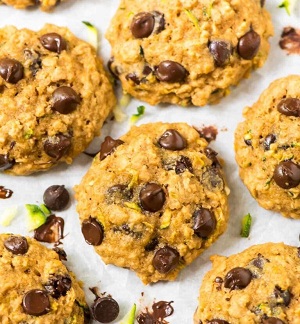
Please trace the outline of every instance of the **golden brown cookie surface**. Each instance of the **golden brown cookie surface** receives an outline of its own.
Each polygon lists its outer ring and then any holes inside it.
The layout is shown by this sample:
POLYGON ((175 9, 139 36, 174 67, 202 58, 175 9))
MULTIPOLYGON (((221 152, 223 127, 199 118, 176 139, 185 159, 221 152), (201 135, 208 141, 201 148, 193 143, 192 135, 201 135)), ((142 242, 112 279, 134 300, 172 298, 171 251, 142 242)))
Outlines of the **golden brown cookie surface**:
POLYGON ((48 11, 52 9, 59 3, 65 0, 0 0, 0 5, 1 3, 12 6, 18 9, 22 9, 38 5, 43 11, 48 11))

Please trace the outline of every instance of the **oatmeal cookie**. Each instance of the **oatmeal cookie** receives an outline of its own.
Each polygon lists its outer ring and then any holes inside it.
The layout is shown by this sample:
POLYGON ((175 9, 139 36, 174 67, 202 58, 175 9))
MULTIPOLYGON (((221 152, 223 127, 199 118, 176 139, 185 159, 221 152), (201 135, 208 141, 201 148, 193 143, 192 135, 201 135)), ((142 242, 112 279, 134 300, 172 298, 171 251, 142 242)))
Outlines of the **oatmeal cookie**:
POLYGON ((12 6, 18 9, 22 9, 34 6, 40 6, 41 10, 45 11, 49 11, 51 10, 58 4, 62 1, 65 1, 63 0, 0 0, 0 4, 4 4, 12 6))

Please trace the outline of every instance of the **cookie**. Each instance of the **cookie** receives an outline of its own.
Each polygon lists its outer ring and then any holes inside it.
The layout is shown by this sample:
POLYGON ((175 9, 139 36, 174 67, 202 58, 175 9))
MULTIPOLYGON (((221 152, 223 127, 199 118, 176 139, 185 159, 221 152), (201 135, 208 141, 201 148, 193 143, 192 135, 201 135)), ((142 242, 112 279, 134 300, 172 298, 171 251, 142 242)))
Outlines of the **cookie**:
POLYGON ((139 99, 154 105, 163 102, 177 104, 185 106, 192 104, 196 106, 201 106, 215 102, 229 93, 230 86, 237 85, 242 78, 249 75, 252 69, 261 67, 267 59, 269 48, 268 38, 272 35, 273 29, 269 14, 263 6, 264 1, 256 0, 245 1, 221 0, 212 1, 208 0, 173 0, 169 1, 149 0, 144 1, 132 0, 122 0, 120 5, 111 23, 106 35, 112 47, 112 58, 109 63, 110 71, 121 81, 124 91, 139 99))
POLYGON ((224 181, 223 174, 216 152, 209 148, 207 143, 194 128, 183 123, 154 123, 132 128, 127 134, 116 140, 108 136, 102 144, 100 154, 96 156, 91 167, 79 185, 75 187, 76 197, 78 201, 77 210, 80 216, 83 235, 87 243, 93 246, 104 262, 133 270, 145 284, 162 280, 174 280, 182 268, 189 264, 215 241, 226 229, 228 214, 227 195, 229 191, 224 181))
POLYGON ((300 219, 300 135, 299 131, 300 119, 300 76, 292 75, 273 82, 262 94, 256 103, 251 107, 247 107, 244 111, 245 120, 237 126, 235 137, 235 143, 236 159, 240 169, 240 176, 252 195, 262 207, 279 212, 286 217, 296 218, 300 219))
POLYGON ((52 323, 71 323, 75 324, 83 323, 88 319, 89 309, 86 303, 84 293, 80 285, 76 280, 74 274, 67 269, 60 260, 57 253, 48 249, 33 239, 12 234, 0 234, 0 264, 0 290, 1 300, 0 315, 1 323, 33 323, 37 324, 52 323))
POLYGON ((0 106, 6 108, 0 110, 0 170, 14 175, 25 175, 33 172, 45 170, 61 162, 71 163, 74 157, 83 151, 98 133, 102 125, 115 103, 115 99, 111 85, 106 75, 101 62, 92 46, 74 36, 68 29, 48 24, 44 28, 37 32, 26 29, 18 30, 14 27, 10 26, 0 29, 0 106))
POLYGON ((194 317, 194 324, 204 323, 207 324, 252 324, 256 323, 263 324, 276 324, 299 323, 300 276, 299 265, 300 261, 299 249, 280 243, 264 243, 266 244, 256 245, 251 247, 238 254, 227 257, 219 256, 212 256, 213 267, 204 277, 200 290, 199 305, 194 317))
POLYGON ((52 9, 59 3, 64 0, 0 0, 0 4, 4 4, 12 6, 18 9, 22 9, 30 7, 39 5, 42 11, 48 11, 52 9))

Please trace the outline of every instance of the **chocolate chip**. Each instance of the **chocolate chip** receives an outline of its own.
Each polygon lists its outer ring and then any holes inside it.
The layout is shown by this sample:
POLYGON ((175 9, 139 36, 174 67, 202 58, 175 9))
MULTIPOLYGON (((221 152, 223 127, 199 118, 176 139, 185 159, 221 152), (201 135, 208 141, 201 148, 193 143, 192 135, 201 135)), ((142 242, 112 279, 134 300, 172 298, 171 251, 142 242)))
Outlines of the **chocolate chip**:
POLYGON ((285 115, 288 116, 300 117, 300 99, 296 98, 284 98, 278 103, 277 108, 277 109, 280 113, 285 115))
POLYGON ((37 241, 51 243, 55 243, 59 242, 59 240, 63 238, 64 224, 64 219, 60 217, 56 217, 55 215, 50 215, 47 219, 45 223, 39 227, 35 229, 34 233, 34 237, 37 241))
POLYGON ((158 249, 154 255, 152 263, 155 269, 162 274, 166 274, 175 269, 179 263, 180 256, 178 252, 174 249, 168 246, 165 246, 165 247, 158 249))
POLYGON ((182 136, 179 132, 173 129, 170 129, 166 130, 160 138, 159 137, 158 143, 160 146, 168 150, 176 151, 185 149, 187 146, 187 141, 182 136))
POLYGON ((216 167, 220 167, 221 166, 219 160, 217 158, 218 153, 209 147, 207 147, 204 149, 204 153, 208 159, 209 158, 212 162, 212 166, 216 167))
POLYGON ((152 74, 152 68, 150 66, 146 65, 145 65, 142 72, 144 74, 142 75, 148 76, 151 72, 152 74))
POLYGON ((14 160, 9 159, 9 158, 8 154, 0 154, 0 171, 2 171, 12 168, 12 167, 14 164, 14 160))
POLYGON ((147 183, 141 190, 139 196, 141 206, 144 210, 152 212, 156 212, 162 209, 163 206, 165 202, 165 193, 162 187, 159 185, 155 183, 147 183))
POLYGON ((101 144, 100 155, 100 159, 101 161, 105 159, 106 157, 114 152, 116 148, 124 143, 123 141, 119 139, 115 140, 111 137, 110 136, 106 136, 103 143, 101 144))
POLYGON ((251 263, 252 264, 257 268, 262 270, 265 263, 269 262, 269 260, 264 258, 261 254, 258 254, 257 258, 253 259, 251 263))
POLYGON ((224 186, 224 182, 221 173, 220 175, 220 170, 212 165, 212 167, 208 168, 206 172, 203 173, 201 181, 203 185, 212 191, 223 190, 224 186))
POLYGON ((276 303, 279 304, 285 304, 283 305, 288 306, 290 304, 291 298, 292 297, 290 292, 287 290, 283 290, 278 286, 276 284, 274 291, 274 295, 276 299, 276 303))
POLYGON ((209 45, 209 50, 213 57, 215 62, 216 66, 224 66, 229 60, 231 52, 231 46, 228 42, 222 41, 211 41, 209 45))
POLYGON ((18 61, 14 59, 4 58, 0 60, 0 76, 7 82, 13 84, 15 84, 23 78, 24 74, 24 68, 22 64, 18 61))
POLYGON ((216 227, 217 222, 213 212, 205 208, 201 208, 197 210, 196 210, 193 215, 194 222, 193 229, 195 233, 198 237, 205 238, 209 237, 214 231, 216 227))
POLYGON ((151 13, 147 12, 140 12, 134 16, 130 27, 132 33, 135 38, 144 38, 149 37, 152 33, 155 25, 155 21, 154 17, 151 13))
POLYGON ((278 186, 284 189, 288 189, 293 188, 299 185, 300 181, 300 169, 299 165, 296 164, 291 161, 281 161, 275 168, 273 176, 274 180, 278 186))
POLYGON ((251 30, 248 32, 243 36, 239 39, 237 50, 238 50, 238 54, 245 60, 249 60, 253 59, 256 55, 259 49, 261 41, 260 35, 253 30, 251 30))
POLYGON ((265 0, 260 0, 261 7, 264 7, 265 3, 265 0))
POLYGON ((300 247, 298 247, 297 250, 297 254, 300 259, 300 247))
POLYGON ((153 238, 145 247, 145 251, 149 252, 155 250, 155 249, 159 242, 157 238, 153 238))
POLYGON ((209 321, 208 320, 207 324, 230 324, 229 322, 224 320, 218 319, 213 319, 209 321))
POLYGON ((84 220, 82 224, 82 233, 84 237, 86 242, 91 245, 96 246, 100 245, 103 241, 104 233, 103 229, 100 223, 94 218, 90 217, 88 220, 84 220))
POLYGON ((104 297, 96 299, 96 300, 91 307, 92 314, 94 319, 102 323, 109 323, 113 321, 118 317, 119 311, 119 306, 118 304, 113 298, 109 297, 104 297))
POLYGON ((58 135, 50 137, 44 142, 44 149, 45 153, 51 157, 56 159, 57 160, 61 159, 69 150, 71 146, 71 140, 69 136, 66 136, 62 134, 58 134, 58 135))
POLYGON ((52 251, 54 251, 58 254, 59 260, 63 261, 67 261, 67 255, 65 251, 62 248, 56 247, 52 249, 54 250, 52 251))
POLYGON ((125 76, 126 80, 130 80, 132 81, 137 85, 139 85, 141 81, 140 80, 136 74, 134 73, 130 73, 125 76))
POLYGON ((119 80, 119 74, 120 74, 118 70, 117 69, 113 69, 112 64, 113 66, 114 61, 114 57, 111 57, 108 62, 107 65, 108 69, 111 74, 115 79, 115 80, 119 80))
POLYGON ((270 145, 276 142, 277 139, 275 135, 273 134, 269 134, 269 136, 268 134, 264 140, 263 145, 265 151, 271 150, 270 149, 270 145))
POLYGON ((41 290, 37 289, 35 289, 28 291, 24 296, 22 302, 22 306, 25 313, 31 315, 36 316, 40 316, 45 314, 49 312, 50 310, 50 302, 47 294, 46 291, 41 290))
POLYGON ((161 62, 158 66, 155 72, 157 77, 160 81, 172 83, 181 82, 187 77, 188 73, 186 69, 180 64, 176 62, 168 60, 161 62))
POLYGON ((4 241, 4 245, 7 250, 16 255, 25 255, 28 250, 29 246, 26 238, 21 236, 10 236, 4 241))
POLYGON ((152 13, 154 17, 155 21, 155 25, 154 28, 153 33, 158 34, 165 29, 165 21, 164 14, 161 13, 157 11, 153 11, 152 13))
POLYGON ((60 211, 64 209, 68 205, 70 197, 68 192, 64 185, 52 185, 46 189, 43 196, 43 200, 46 206, 51 210, 56 211, 60 211))
POLYGON ((61 276, 63 275, 51 275, 51 276, 46 284, 44 285, 45 289, 49 295, 56 299, 60 298, 62 296, 66 296, 67 292, 71 289, 72 285, 72 281, 69 275, 61 276))
POLYGON ((41 36, 39 39, 43 47, 48 50, 52 52, 55 52, 59 54, 64 50, 66 50, 67 46, 66 40, 63 37, 56 33, 49 33, 41 36))
POLYGON ((221 284, 223 283, 223 279, 220 277, 216 277, 215 280, 216 283, 221 284))
POLYGON ((193 173, 193 169, 191 160, 188 157, 184 156, 181 155, 179 159, 179 160, 176 161, 175 169, 175 173, 178 174, 180 174, 186 171, 187 170, 191 173, 193 173))
POLYGON ((274 317, 270 317, 266 319, 263 319, 263 322, 261 323, 266 324, 285 324, 285 322, 284 322, 278 318, 274 317))
POLYGON ((252 140, 250 139, 244 139, 245 144, 248 146, 252 146, 252 140))
POLYGON ((224 281, 224 286, 225 288, 229 288, 232 290, 243 289, 247 287, 251 281, 252 279, 252 275, 250 271, 248 269, 240 267, 236 267, 229 271, 226 275, 224 281))
POLYGON ((68 114, 74 111, 77 107, 80 102, 80 99, 77 93, 70 87, 66 86, 62 86, 55 90, 52 96, 53 103, 52 104, 52 109, 62 114, 68 114))
POLYGON ((154 318, 157 319, 163 319, 172 315, 174 311, 174 309, 171 305, 172 301, 170 302, 162 301, 158 301, 152 305, 153 315, 154 318))

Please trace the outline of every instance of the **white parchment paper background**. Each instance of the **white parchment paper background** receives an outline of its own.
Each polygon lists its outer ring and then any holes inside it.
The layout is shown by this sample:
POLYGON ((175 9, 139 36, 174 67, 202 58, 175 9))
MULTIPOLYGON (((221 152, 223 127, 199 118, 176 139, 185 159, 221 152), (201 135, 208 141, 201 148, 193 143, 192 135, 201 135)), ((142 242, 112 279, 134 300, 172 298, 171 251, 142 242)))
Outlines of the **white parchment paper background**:
MULTIPOLYGON (((67 266, 76 273, 77 277, 84 282, 88 303, 92 302, 93 296, 88 287, 98 286, 101 292, 107 292, 117 300, 120 306, 120 315, 114 323, 118 323, 134 302, 140 310, 151 305, 154 300, 174 301, 175 312, 172 317, 167 318, 170 323, 179 324, 192 323, 193 314, 197 305, 198 290, 204 274, 210 267, 209 257, 213 254, 227 255, 239 252, 251 245, 271 241, 299 245, 300 221, 286 219, 278 214, 262 209, 249 194, 239 178, 233 150, 233 134, 237 123, 242 120, 242 111, 244 107, 255 102, 262 90, 266 88, 271 81, 289 74, 300 73, 300 55, 289 56, 279 48, 278 44, 283 27, 287 26, 300 27, 300 0, 292 15, 288 16, 284 9, 276 8, 281 0, 267 0, 266 7, 271 12, 276 34, 271 40, 271 50, 269 58, 265 66, 254 73, 249 79, 243 80, 237 88, 233 89, 231 94, 216 105, 202 108, 183 108, 174 106, 152 107, 146 104, 146 113, 137 124, 160 121, 173 122, 183 121, 195 126, 214 125, 218 128, 219 133, 216 141, 212 143, 212 147, 217 150, 226 162, 225 169, 229 186, 231 190, 230 201, 230 219, 227 232, 208 250, 204 253, 191 265, 182 271, 177 281, 144 286, 133 272, 111 266, 106 266, 94 252, 93 248, 85 243, 81 233, 72 190, 73 186, 78 183, 87 170, 92 159, 82 153, 71 166, 62 165, 48 172, 24 177, 16 177, 0 174, 0 184, 15 191, 11 199, 0 200, 0 216, 7 207, 18 206, 18 215, 9 227, 0 227, 0 232, 10 232, 31 235, 26 229, 24 203, 41 203, 44 190, 49 186, 55 184, 63 184, 72 192, 72 202, 68 209, 57 214, 65 219, 65 232, 66 236, 63 240, 63 246, 68 256, 67 266), (241 218, 249 211, 254 219, 249 239, 240 238, 241 218)), ((110 55, 110 46, 103 36, 118 5, 118 0, 72 0, 61 5, 51 14, 41 12, 35 9, 23 11, 4 6, 0 6, 0 27, 10 24, 37 30, 47 22, 68 27, 80 38, 87 39, 87 30, 81 21, 89 21, 97 27, 101 35, 100 51, 106 62, 110 55)), ((129 130, 128 118, 122 123, 110 122, 105 125, 101 137, 96 139, 91 146, 91 151, 97 150, 103 138, 109 134, 115 139, 129 130)), ((129 118, 141 103, 133 99, 126 111, 129 118)))

